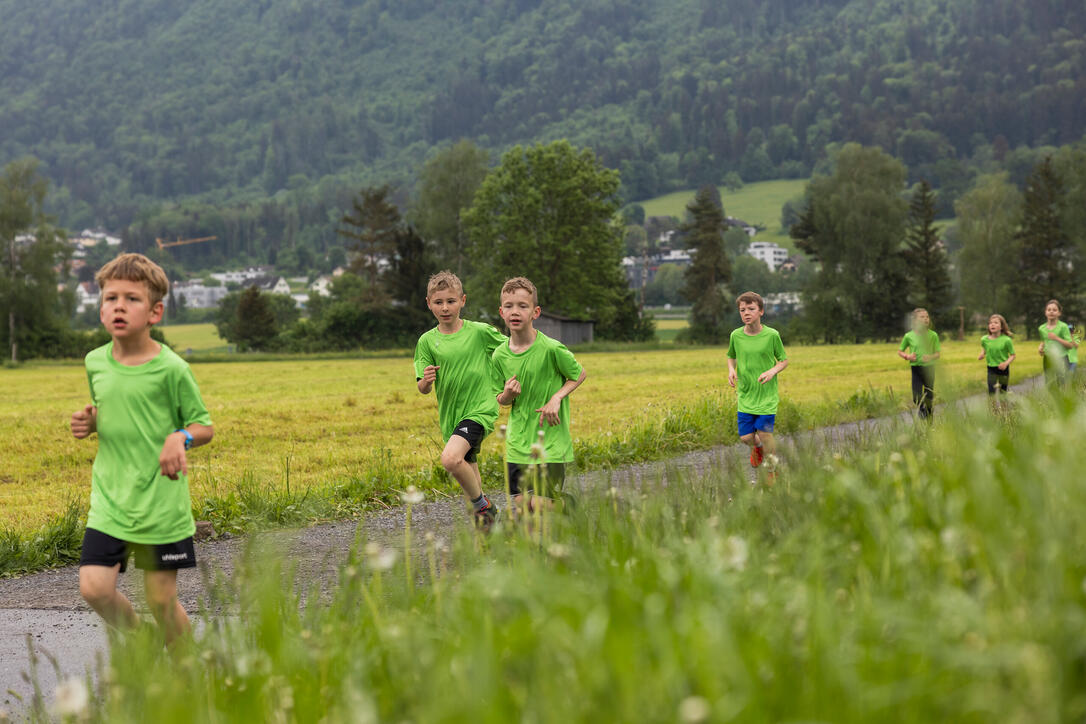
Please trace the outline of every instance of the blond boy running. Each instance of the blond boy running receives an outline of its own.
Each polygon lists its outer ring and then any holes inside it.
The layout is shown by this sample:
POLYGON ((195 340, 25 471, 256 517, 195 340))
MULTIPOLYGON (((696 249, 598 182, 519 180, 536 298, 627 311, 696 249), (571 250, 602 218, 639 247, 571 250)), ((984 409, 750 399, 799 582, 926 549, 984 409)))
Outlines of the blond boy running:
POLYGON ((81 596, 110 625, 128 628, 140 621, 130 601, 117 589, 118 575, 126 570, 129 554, 135 553, 135 566, 143 570, 147 602, 169 645, 191 629, 189 619, 177 596, 177 570, 196 566, 193 536, 195 530, 187 477, 187 451, 213 439, 212 423, 188 364, 169 349, 150 338, 151 327, 163 317, 163 301, 170 285, 161 267, 140 254, 123 254, 106 264, 95 277, 101 289, 100 319, 113 340, 87 354, 85 363, 92 402, 71 415, 71 432, 77 440, 98 434, 98 449, 93 466, 90 505, 80 561, 79 584, 81 596))
MULTIPOLYGON (((774 428, 779 399, 777 375, 789 365, 780 335, 776 330, 760 323, 764 312, 764 299, 756 293, 744 292, 736 300, 743 327, 735 329, 730 335, 727 355, 729 368, 728 383, 737 390, 737 423, 740 440, 751 447, 750 462, 752 468, 757 468, 775 451, 774 428)), ((771 483, 776 477, 775 470, 768 470, 767 478, 771 483)))
MULTIPOLYGON (((524 495, 531 492, 548 497, 561 495, 564 482, 566 465, 574 460, 570 424, 570 394, 582 384, 586 376, 584 369, 565 345, 535 329, 534 322, 541 313, 534 284, 523 276, 505 281, 500 294, 499 313, 510 329, 510 339, 493 351, 493 389, 498 391, 495 399, 502 405, 512 405, 506 440, 506 460, 510 494, 515 505, 520 506, 524 495)), ((529 498, 529 508, 534 506, 529 498)))
POLYGON ((436 390, 440 427, 445 444, 441 457, 442 466, 457 481, 472 504, 476 525, 486 533, 498 516, 498 509, 483 492, 477 458, 482 441, 493 429, 499 409, 490 387, 490 360, 493 350, 507 339, 492 326, 459 318, 466 300, 461 281, 450 271, 442 271, 430 277, 427 290, 427 305, 437 320, 437 326, 421 335, 416 346, 414 364, 418 390, 424 395, 436 390))

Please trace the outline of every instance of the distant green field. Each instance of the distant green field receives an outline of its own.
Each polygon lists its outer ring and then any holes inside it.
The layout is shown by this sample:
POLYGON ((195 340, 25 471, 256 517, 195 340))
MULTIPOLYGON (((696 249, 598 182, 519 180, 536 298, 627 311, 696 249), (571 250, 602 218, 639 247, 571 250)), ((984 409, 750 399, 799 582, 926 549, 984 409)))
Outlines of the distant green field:
POLYGON ((164 326, 161 330, 172 347, 181 354, 190 349, 195 352, 225 351, 229 344, 219 337, 214 324, 210 323, 202 323, 200 324, 184 324, 164 326))
POLYGON ((657 319, 655 323, 656 325, 656 338, 661 341, 673 341, 681 330, 687 328, 689 323, 687 319, 657 319))
MULTIPOLYGON (((727 215, 739 218, 749 223, 766 227, 763 236, 783 235, 780 222, 781 209, 786 201, 803 193, 807 181, 802 179, 769 181, 748 184, 736 192, 730 192, 720 187, 723 205, 727 215)), ((692 201, 696 193, 696 189, 676 192, 640 202, 647 216, 674 216, 683 219, 686 205, 692 201)))

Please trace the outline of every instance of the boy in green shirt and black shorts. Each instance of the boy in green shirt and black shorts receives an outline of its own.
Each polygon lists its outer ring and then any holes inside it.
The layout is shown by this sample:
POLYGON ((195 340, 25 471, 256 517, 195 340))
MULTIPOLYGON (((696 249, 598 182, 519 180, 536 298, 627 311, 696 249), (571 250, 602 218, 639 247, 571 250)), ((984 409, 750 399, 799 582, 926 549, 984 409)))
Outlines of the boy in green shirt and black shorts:
MULTIPOLYGON (((736 301, 744 327, 733 330, 730 336, 728 350, 728 383, 737 390, 737 421, 740 440, 751 447, 750 462, 752 468, 757 468, 775 451, 774 428, 779 399, 777 375, 787 367, 788 363, 781 338, 778 331, 760 323, 764 312, 764 299, 755 292, 744 292, 736 301)), ((772 483, 777 473, 771 469, 767 474, 767 480, 772 483)))
MULTIPOLYGON (((532 492, 547 497, 561 493, 565 475, 565 466, 574 460, 570 424, 570 405, 568 397, 586 378, 585 371, 565 345, 534 329, 534 321, 541 313, 534 284, 523 276, 505 281, 500 294, 500 314, 510 330, 510 339, 493 351, 493 390, 499 390, 495 400, 502 405, 512 405, 506 437, 506 458, 510 494, 515 505, 520 506, 526 493, 532 492), (540 489, 533 488, 533 479, 538 480, 540 489)), ((527 509, 533 510, 533 499, 529 498, 527 509)))
POLYGON ((135 553, 135 566, 144 570, 147 602, 169 645, 191 629, 188 617, 177 597, 177 570, 196 566, 193 536, 195 530, 187 477, 187 450, 212 440, 212 423, 188 363, 150 337, 151 326, 161 320, 169 283, 162 269, 141 254, 122 254, 101 268, 95 278, 101 289, 100 319, 113 341, 88 353, 85 361, 92 402, 71 416, 71 432, 77 440, 98 433, 98 449, 93 466, 90 505, 81 556, 79 576, 80 594, 112 626, 135 626, 139 620, 129 600, 117 588, 118 575, 126 570, 129 553, 135 553))
POLYGON ((910 363, 913 402, 917 407, 920 418, 930 420, 932 416, 932 409, 934 397, 935 365, 940 356, 940 341, 937 333, 930 329, 930 316, 924 308, 918 308, 913 311, 913 329, 905 334, 899 346, 898 356, 910 363))
POLYGON ((467 300, 458 276, 443 270, 432 276, 428 282, 427 303, 439 324, 421 336, 416 346, 414 364, 418 390, 425 395, 436 389, 440 426, 445 445, 441 455, 441 462, 445 470, 456 479, 472 504, 476 525, 484 532, 488 532, 498 514, 498 509, 483 492, 477 458, 482 441, 493 429, 499 409, 490 387, 492 351, 507 339, 491 325, 460 319, 460 312, 467 300))

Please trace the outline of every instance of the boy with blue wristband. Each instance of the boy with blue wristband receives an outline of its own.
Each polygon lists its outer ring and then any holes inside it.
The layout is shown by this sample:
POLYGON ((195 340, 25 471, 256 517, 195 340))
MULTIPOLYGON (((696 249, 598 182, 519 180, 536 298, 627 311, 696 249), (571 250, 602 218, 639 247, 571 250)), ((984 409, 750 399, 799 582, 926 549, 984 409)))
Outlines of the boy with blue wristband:
MULTIPOLYGON (((760 323, 764 312, 764 300, 755 292, 745 292, 737 298, 738 310, 744 326, 731 332, 728 346, 729 384, 737 390, 737 418, 740 440, 751 447, 750 462, 752 468, 758 468, 767 459, 774 461, 775 443, 773 433, 779 399, 777 375, 787 367, 788 363, 781 338, 778 331, 760 323)), ((768 469, 767 480, 770 484, 775 480, 776 470, 768 469)))
POLYGON ((189 619, 177 596, 177 570, 196 566, 193 539, 195 528, 189 491, 187 450, 212 440, 212 423, 188 364, 167 347, 150 338, 151 327, 163 318, 163 300, 170 287, 163 269, 141 254, 122 254, 101 268, 95 278, 101 289, 100 319, 113 340, 87 354, 85 362, 92 403, 71 415, 71 432, 77 440, 98 434, 98 449, 93 466, 90 505, 80 561, 79 584, 82 597, 109 625, 133 628, 140 621, 129 599, 117 589, 118 575, 126 570, 129 555, 135 553, 135 566, 143 570, 147 603, 169 645, 190 630, 189 619))

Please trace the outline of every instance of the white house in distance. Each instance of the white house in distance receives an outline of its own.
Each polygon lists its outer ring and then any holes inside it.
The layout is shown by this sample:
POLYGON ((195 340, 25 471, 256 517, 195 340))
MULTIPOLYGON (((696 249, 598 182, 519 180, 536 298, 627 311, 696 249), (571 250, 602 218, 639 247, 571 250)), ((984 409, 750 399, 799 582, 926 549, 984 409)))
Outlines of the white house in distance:
POLYGON ((193 309, 198 309, 215 307, 228 292, 227 288, 223 285, 217 286, 205 286, 201 280, 185 282, 174 282, 172 288, 174 295, 178 298, 184 297, 184 306, 193 309))
POLYGON ((749 245, 748 252, 750 255, 766 263, 771 271, 776 271, 780 265, 784 263, 788 258, 788 250, 772 242, 754 241, 749 245))

